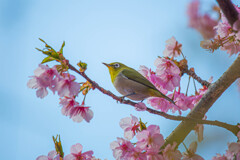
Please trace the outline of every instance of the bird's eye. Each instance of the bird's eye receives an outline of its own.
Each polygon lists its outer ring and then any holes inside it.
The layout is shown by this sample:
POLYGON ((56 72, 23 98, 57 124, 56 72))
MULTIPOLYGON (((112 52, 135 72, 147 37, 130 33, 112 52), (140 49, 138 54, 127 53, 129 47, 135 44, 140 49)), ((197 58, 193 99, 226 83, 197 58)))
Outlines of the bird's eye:
POLYGON ((116 68, 119 68, 120 66, 121 65, 117 63, 113 66, 116 68))

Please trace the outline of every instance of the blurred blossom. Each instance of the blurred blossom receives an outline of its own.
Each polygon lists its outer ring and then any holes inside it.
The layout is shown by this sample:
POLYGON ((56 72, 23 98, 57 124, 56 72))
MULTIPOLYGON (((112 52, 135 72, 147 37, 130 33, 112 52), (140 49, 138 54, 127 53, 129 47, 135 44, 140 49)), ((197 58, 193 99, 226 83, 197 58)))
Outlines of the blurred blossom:
POLYGON ((189 25, 190 27, 195 29, 200 32, 204 39, 210 39, 214 37, 216 33, 214 29, 214 26, 216 26, 218 22, 218 21, 211 18, 210 15, 206 14, 202 15, 199 13, 199 2, 198 0, 194 0, 188 5, 187 14, 189 18, 189 25))
POLYGON ((181 152, 178 150, 176 148, 177 143, 175 142, 174 141, 173 145, 169 144, 165 147, 163 151, 163 155, 164 159, 169 160, 181 160, 182 156, 181 152))
POLYGON ((36 158, 38 159, 35 160, 60 160, 60 157, 54 149, 52 152, 51 150, 48 154, 48 156, 42 155, 36 158))
POLYGON ((76 144, 71 146, 71 153, 65 156, 64 159, 65 160, 92 160, 93 156, 91 155, 93 155, 93 151, 82 152, 83 147, 82 146, 82 145, 78 143, 76 144))
MULTIPOLYGON (((226 51, 231 57, 231 55, 239 53, 240 49, 240 39, 239 34, 236 30, 235 32, 229 23, 228 23, 227 19, 221 10, 220 15, 221 13, 221 20, 214 28, 214 30, 215 28, 217 33, 215 37, 216 41, 218 39, 222 39, 221 45, 220 43, 219 45, 221 50, 226 51)), ((238 13, 240 13, 240 9, 238 6, 234 5, 238 13)), ((237 23, 239 21, 238 19, 237 23)))
POLYGON ((134 147, 131 142, 122 138, 117 138, 117 141, 112 142, 110 145, 110 147, 113 151, 113 155, 116 160, 124 159, 128 159, 126 158, 132 155, 130 154, 134 151, 134 147))
POLYGON ((28 87, 33 89, 37 89, 36 93, 37 97, 42 98, 44 98, 48 93, 47 88, 48 88, 53 91, 54 91, 53 86, 54 86, 54 82, 55 80, 59 75, 55 67, 51 68, 48 67, 48 65, 45 65, 39 64, 39 66, 34 72, 34 76, 30 76, 33 78, 29 80, 27 84, 28 87))

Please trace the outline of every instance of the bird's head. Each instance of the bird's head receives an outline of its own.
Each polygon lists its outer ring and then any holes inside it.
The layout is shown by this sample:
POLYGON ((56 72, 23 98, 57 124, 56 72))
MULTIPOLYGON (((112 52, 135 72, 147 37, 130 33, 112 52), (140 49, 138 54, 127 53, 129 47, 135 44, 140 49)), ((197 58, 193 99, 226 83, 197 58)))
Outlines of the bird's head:
POLYGON ((114 63, 106 64, 108 63, 103 63, 104 65, 108 67, 110 75, 111 75, 111 79, 113 83, 115 79, 118 74, 124 69, 129 68, 127 66, 121 63, 117 62, 112 62, 114 63))

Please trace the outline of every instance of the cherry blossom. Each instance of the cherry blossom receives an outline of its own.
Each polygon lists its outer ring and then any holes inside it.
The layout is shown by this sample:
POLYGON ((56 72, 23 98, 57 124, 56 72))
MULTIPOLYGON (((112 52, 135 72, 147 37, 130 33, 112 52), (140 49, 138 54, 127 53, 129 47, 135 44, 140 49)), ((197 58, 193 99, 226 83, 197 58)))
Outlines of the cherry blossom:
POLYGON ((128 154, 128 156, 126 160, 147 160, 147 155, 144 151, 143 153, 143 150, 137 147, 135 147, 132 152, 128 154))
POLYGON ((77 144, 71 146, 71 153, 65 156, 64 159, 65 160, 92 160, 93 156, 91 155, 93 155, 93 151, 89 151, 82 153, 82 150, 83 148, 81 144, 77 143, 77 144))
POLYGON ((90 109, 88 108, 91 108, 83 105, 79 105, 79 104, 75 99, 74 97, 65 97, 61 99, 60 100, 60 104, 62 107, 62 114, 66 116, 69 116, 75 122, 80 122, 84 119, 85 121, 90 122, 90 121, 93 117, 93 111, 90 109))
POLYGON ((117 138, 117 141, 112 142, 110 145, 110 147, 113 151, 113 155, 116 160, 127 159, 127 157, 132 156, 132 152, 134 152, 134 147, 131 142, 122 138, 117 138))
POLYGON ((196 154, 195 153, 197 149, 197 142, 195 141, 193 142, 189 145, 189 147, 186 152, 183 153, 183 159, 181 160, 204 160, 202 157, 196 154))
POLYGON ((157 148, 151 148, 149 149, 148 149, 146 153, 147 157, 147 160, 164 160, 163 156, 160 154, 159 153, 159 149, 157 148))
POLYGON ((205 40, 206 39, 210 39, 214 37, 216 33, 214 29, 214 26, 216 26, 218 22, 218 21, 211 18, 208 14, 200 15, 199 10, 199 1, 197 0, 195 0, 191 2, 188 7, 187 14, 189 17, 189 25, 190 27, 195 29, 198 30, 205 40))
POLYGON ((146 130, 144 130, 140 132, 136 135, 136 137, 138 141, 136 145, 138 145, 136 146, 142 149, 154 148, 158 148, 158 149, 164 144, 164 140, 162 135, 160 134, 160 130, 159 126, 153 125, 149 125, 146 130))
POLYGON ((39 66, 34 72, 34 76, 30 76, 33 78, 29 80, 27 84, 28 87, 33 89, 37 89, 36 93, 37 97, 42 98, 44 98, 48 93, 47 88, 51 89, 53 92, 53 83, 54 81, 59 75, 55 67, 51 68, 50 68, 46 65, 39 64, 39 66))
POLYGON ((80 89, 80 84, 74 81, 75 80, 75 76, 71 75, 67 73, 62 73, 62 76, 57 79, 56 78, 54 90, 56 90, 57 91, 59 96, 61 97, 66 96, 71 97, 77 95, 80 89))
POLYGON ((152 74, 150 69, 143 65, 142 64, 139 68, 138 72, 139 70, 139 74, 140 73, 146 78, 149 80, 150 80, 150 78, 151 74, 152 74))
POLYGON ((227 150, 225 155, 223 154, 224 155, 218 154, 211 159, 213 160, 233 160, 234 156, 233 153, 232 153, 228 151, 227 150))
POLYGON ((144 103, 140 102, 135 105, 135 109, 138 111, 144 111, 148 108, 147 107, 144 103))
POLYGON ((137 117, 136 117, 132 115, 130 116, 132 117, 128 117, 121 119, 119 124, 120 126, 124 131, 124 136, 127 140, 131 140, 139 130, 140 125, 137 117))
POLYGON ((181 79, 180 75, 176 74, 173 74, 171 73, 166 72, 161 75, 159 75, 159 77, 162 81, 163 82, 163 86, 162 87, 167 90, 169 91, 173 91, 175 88, 180 86, 180 79, 181 79))
POLYGON ((166 58, 157 58, 154 63, 155 66, 157 67, 156 72, 157 75, 161 75, 165 72, 168 72, 174 74, 180 74, 180 70, 178 66, 172 61, 166 58))
MULTIPOLYGON (((240 44, 239 33, 234 31, 230 24, 228 22, 225 16, 222 12, 220 12, 222 21, 217 24, 214 28, 216 30, 217 34, 215 37, 217 39, 218 37, 222 39, 223 43, 221 45, 220 49, 227 52, 230 56, 234 54, 237 54, 240 50, 240 44)), ((236 6, 235 7, 238 13, 240 13, 240 8, 236 6)), ((236 28, 236 25, 235 26, 236 28)))
POLYGON ((163 55, 166 57, 176 57, 180 55, 181 54, 182 44, 177 41, 176 41, 175 37, 172 37, 166 41, 166 46, 164 52, 163 50, 163 55))
POLYGON ((42 155, 36 158, 36 160, 60 160, 60 157, 54 149, 52 152, 51 150, 48 154, 48 156, 42 155))
POLYGON ((167 112, 170 110, 172 110, 173 114, 176 110, 177 111, 181 112, 179 107, 171 103, 165 99, 164 98, 156 97, 151 97, 147 99, 147 103, 148 103, 154 108, 158 110, 162 110, 161 111, 166 113, 167 112))
POLYGON ((163 58, 157 58, 154 64, 155 64, 156 68, 157 66, 156 72, 156 76, 160 79, 158 79, 160 86, 161 84, 163 88, 169 91, 171 91, 175 88, 179 86, 180 86, 180 71, 178 67, 170 60, 163 58))
POLYGON ((80 104, 74 99, 76 98, 72 97, 67 97, 65 96, 64 98, 60 98, 60 102, 58 103, 62 106, 62 110, 61 110, 63 115, 68 116, 70 116, 70 110, 74 107, 80 104))
MULTIPOLYGON (((175 104, 183 111, 186 111, 188 109, 192 109, 194 107, 193 100, 195 100, 194 97, 190 96, 186 96, 186 95, 180 92, 180 89, 178 92, 177 90, 174 94, 174 100, 175 104)), ((172 97, 173 95, 173 94, 170 94, 169 97, 172 97)))
POLYGON ((177 143, 175 142, 174 141, 173 145, 169 144, 165 147, 163 151, 163 155, 164 159, 169 160, 180 160, 182 156, 179 150, 176 149, 176 147, 177 143))
POLYGON ((240 142, 235 143, 233 142, 228 145, 228 150, 232 153, 233 153, 238 157, 240 158, 240 142))
POLYGON ((90 107, 87 107, 83 105, 77 105, 73 107, 69 112, 69 117, 72 118, 73 121, 76 122, 80 122, 84 119, 85 121, 90 122, 90 121, 93 117, 93 112, 90 108, 89 110, 90 107))

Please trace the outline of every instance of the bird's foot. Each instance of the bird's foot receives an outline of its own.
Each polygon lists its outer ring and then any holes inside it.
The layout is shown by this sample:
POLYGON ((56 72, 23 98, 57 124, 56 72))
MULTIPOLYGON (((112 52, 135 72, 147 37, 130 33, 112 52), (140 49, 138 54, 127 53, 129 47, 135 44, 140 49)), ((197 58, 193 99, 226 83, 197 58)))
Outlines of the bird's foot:
POLYGON ((122 96, 118 98, 120 99, 118 101, 117 99, 117 104, 118 102, 122 103, 124 102, 122 101, 124 101, 126 96, 122 96))
POLYGON ((118 102, 119 100, 120 104, 121 102, 122 104, 125 99, 123 98, 133 95, 137 94, 134 92, 129 94, 128 94, 121 97, 118 97, 121 99, 116 101, 118 102))

